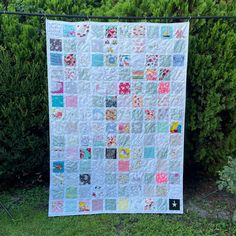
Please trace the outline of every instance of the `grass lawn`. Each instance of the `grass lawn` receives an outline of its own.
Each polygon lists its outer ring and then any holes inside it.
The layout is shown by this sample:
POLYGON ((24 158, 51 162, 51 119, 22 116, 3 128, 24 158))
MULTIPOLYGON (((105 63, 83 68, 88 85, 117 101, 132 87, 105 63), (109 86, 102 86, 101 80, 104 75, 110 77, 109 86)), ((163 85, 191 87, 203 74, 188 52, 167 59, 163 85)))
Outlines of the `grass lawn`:
POLYGON ((45 236, 48 235, 52 236, 57 235, 140 235, 184 235, 188 236, 195 235, 228 235, 232 236, 236 235, 236 226, 231 224, 228 220, 212 219, 208 217, 202 217, 193 212, 189 211, 183 215, 169 215, 147 214, 115 214, 111 215, 107 214, 100 215, 56 217, 47 217, 48 188, 44 187, 35 187, 31 189, 12 190, 0 193, 0 200, 10 211, 14 218, 13 222, 4 211, 0 209, 0 236, 17 235, 41 235, 45 236))

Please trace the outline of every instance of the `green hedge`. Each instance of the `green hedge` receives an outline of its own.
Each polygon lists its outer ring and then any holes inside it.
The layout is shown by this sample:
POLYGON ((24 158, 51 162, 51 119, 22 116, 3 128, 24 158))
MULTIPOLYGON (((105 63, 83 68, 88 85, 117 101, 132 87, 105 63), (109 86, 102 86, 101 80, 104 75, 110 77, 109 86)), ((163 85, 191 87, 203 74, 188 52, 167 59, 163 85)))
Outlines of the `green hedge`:
MULTIPOLYGON (((0 16, 0 76, 1 80, 0 93, 0 184, 12 182, 16 183, 48 179, 48 114, 45 39, 45 26, 44 17, 0 16)), ((220 21, 208 20, 191 20, 187 96, 186 125, 185 156, 186 169, 192 171, 197 165, 209 173, 214 174, 225 161, 228 155, 235 156, 236 148, 236 111, 235 107, 236 99, 236 72, 235 65, 236 45, 235 20, 220 21)), ((133 0, 129 1, 121 0, 105 0, 101 1, 83 0, 65 1, 55 0, 21 0, 11 0, 0 4, 0 10, 35 12, 95 15, 130 16, 208 15, 233 15, 236 11, 234 0, 217 1, 211 0, 193 0, 189 1, 173 0, 133 0)))

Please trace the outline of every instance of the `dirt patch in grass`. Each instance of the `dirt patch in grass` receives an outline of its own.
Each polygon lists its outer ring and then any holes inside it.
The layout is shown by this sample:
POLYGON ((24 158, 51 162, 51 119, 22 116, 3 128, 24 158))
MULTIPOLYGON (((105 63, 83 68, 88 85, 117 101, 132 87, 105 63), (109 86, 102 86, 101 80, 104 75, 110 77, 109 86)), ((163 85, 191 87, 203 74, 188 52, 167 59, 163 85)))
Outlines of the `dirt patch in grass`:
POLYGON ((202 179, 204 180, 199 180, 187 181, 184 186, 184 208, 186 213, 190 212, 194 212, 200 217, 216 219, 223 220, 231 220, 233 212, 236 208, 236 201, 234 196, 224 191, 219 191, 217 187, 214 179, 202 179))

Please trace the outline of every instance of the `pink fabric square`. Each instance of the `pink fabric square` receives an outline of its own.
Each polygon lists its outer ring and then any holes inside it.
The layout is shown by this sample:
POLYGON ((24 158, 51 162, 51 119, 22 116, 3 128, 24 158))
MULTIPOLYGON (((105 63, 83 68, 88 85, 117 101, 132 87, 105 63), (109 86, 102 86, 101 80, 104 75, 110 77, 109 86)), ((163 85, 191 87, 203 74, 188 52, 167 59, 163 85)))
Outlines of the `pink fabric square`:
POLYGON ((70 158, 76 158, 78 156, 78 152, 77 148, 75 148, 71 147, 67 149, 67 156, 70 158))
POLYGON ((77 96, 67 96, 66 99, 66 107, 77 107, 77 96))
POLYGON ((168 181, 168 177, 166 173, 159 172, 161 173, 157 173, 156 176, 156 180, 157 184, 161 184, 169 182, 168 181))
POLYGON ((129 171, 129 161, 119 161, 118 164, 118 170, 121 172, 125 172, 129 171))
POLYGON ((103 200, 98 199, 96 200, 92 200, 92 211, 103 211, 103 200))
POLYGON ((119 126, 118 131, 119 129, 119 133, 129 133, 129 123, 120 123, 119 126))
POLYGON ((52 86, 51 90, 52 94, 62 94, 64 91, 63 86, 63 82, 57 81, 53 81, 52 85, 50 86, 52 86))
POLYGON ((63 213, 63 210, 64 204, 63 200, 54 200, 56 201, 52 201, 52 206, 51 206, 53 214, 54 213, 63 213))
POLYGON ((165 94, 169 93, 170 89, 170 83, 168 82, 161 82, 159 85, 159 86, 158 90, 160 94, 165 94))
POLYGON ((130 89, 130 83, 120 83, 119 86, 119 94, 130 94, 131 90, 130 89))

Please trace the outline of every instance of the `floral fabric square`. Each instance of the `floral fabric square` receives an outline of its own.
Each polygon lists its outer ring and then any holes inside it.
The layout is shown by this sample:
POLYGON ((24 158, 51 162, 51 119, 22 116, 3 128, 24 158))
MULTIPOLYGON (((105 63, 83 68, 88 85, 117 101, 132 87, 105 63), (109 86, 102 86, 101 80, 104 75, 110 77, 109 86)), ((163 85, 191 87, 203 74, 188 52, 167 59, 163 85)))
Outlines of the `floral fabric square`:
POLYGON ((47 45, 49 108, 50 142, 50 181, 49 216, 78 215, 110 213, 183 213, 183 157, 186 84, 189 23, 113 22, 97 22, 91 21, 69 22, 46 20, 47 45))
POLYGON ((69 37, 69 39, 65 39, 63 42, 63 46, 64 52, 68 52, 68 53, 72 52, 76 52, 76 42, 75 38, 70 39, 69 37))
POLYGON ((87 148, 85 149, 80 149, 80 159, 91 159, 91 148, 87 148))
POLYGON ((65 54, 64 57, 64 62, 65 66, 75 66, 76 64, 76 55, 72 54, 65 54))
POLYGON ((109 25, 111 26, 107 25, 109 26, 106 26, 106 30, 105 35, 106 38, 117 38, 117 26, 109 25))
POLYGON ((106 159, 116 159, 117 157, 117 149, 113 148, 107 148, 106 151, 106 159))
POLYGON ((147 69, 146 72, 146 79, 149 80, 157 80, 157 70, 155 69, 147 69))
POLYGON ((60 39, 50 39, 50 51, 62 51, 62 40, 60 39))
POLYGON ((130 88, 131 89, 130 87, 130 83, 120 83, 119 86, 119 94, 130 94, 130 90, 131 92, 130 88))
POLYGON ((146 55, 146 66, 149 67, 153 67, 158 66, 158 57, 160 56, 156 55, 146 55))
POLYGON ((133 95, 133 105, 134 109, 136 107, 143 107, 143 96, 139 96, 135 95, 134 97, 133 95))
POLYGON ((130 124, 128 123, 119 123, 118 128, 118 132, 121 133, 129 133, 130 131, 130 124))
POLYGON ((117 110, 115 109, 107 109, 106 112, 106 120, 109 121, 115 121, 117 118, 117 110))
POLYGON ((117 107, 117 96, 107 96, 106 99, 106 107, 117 107))

